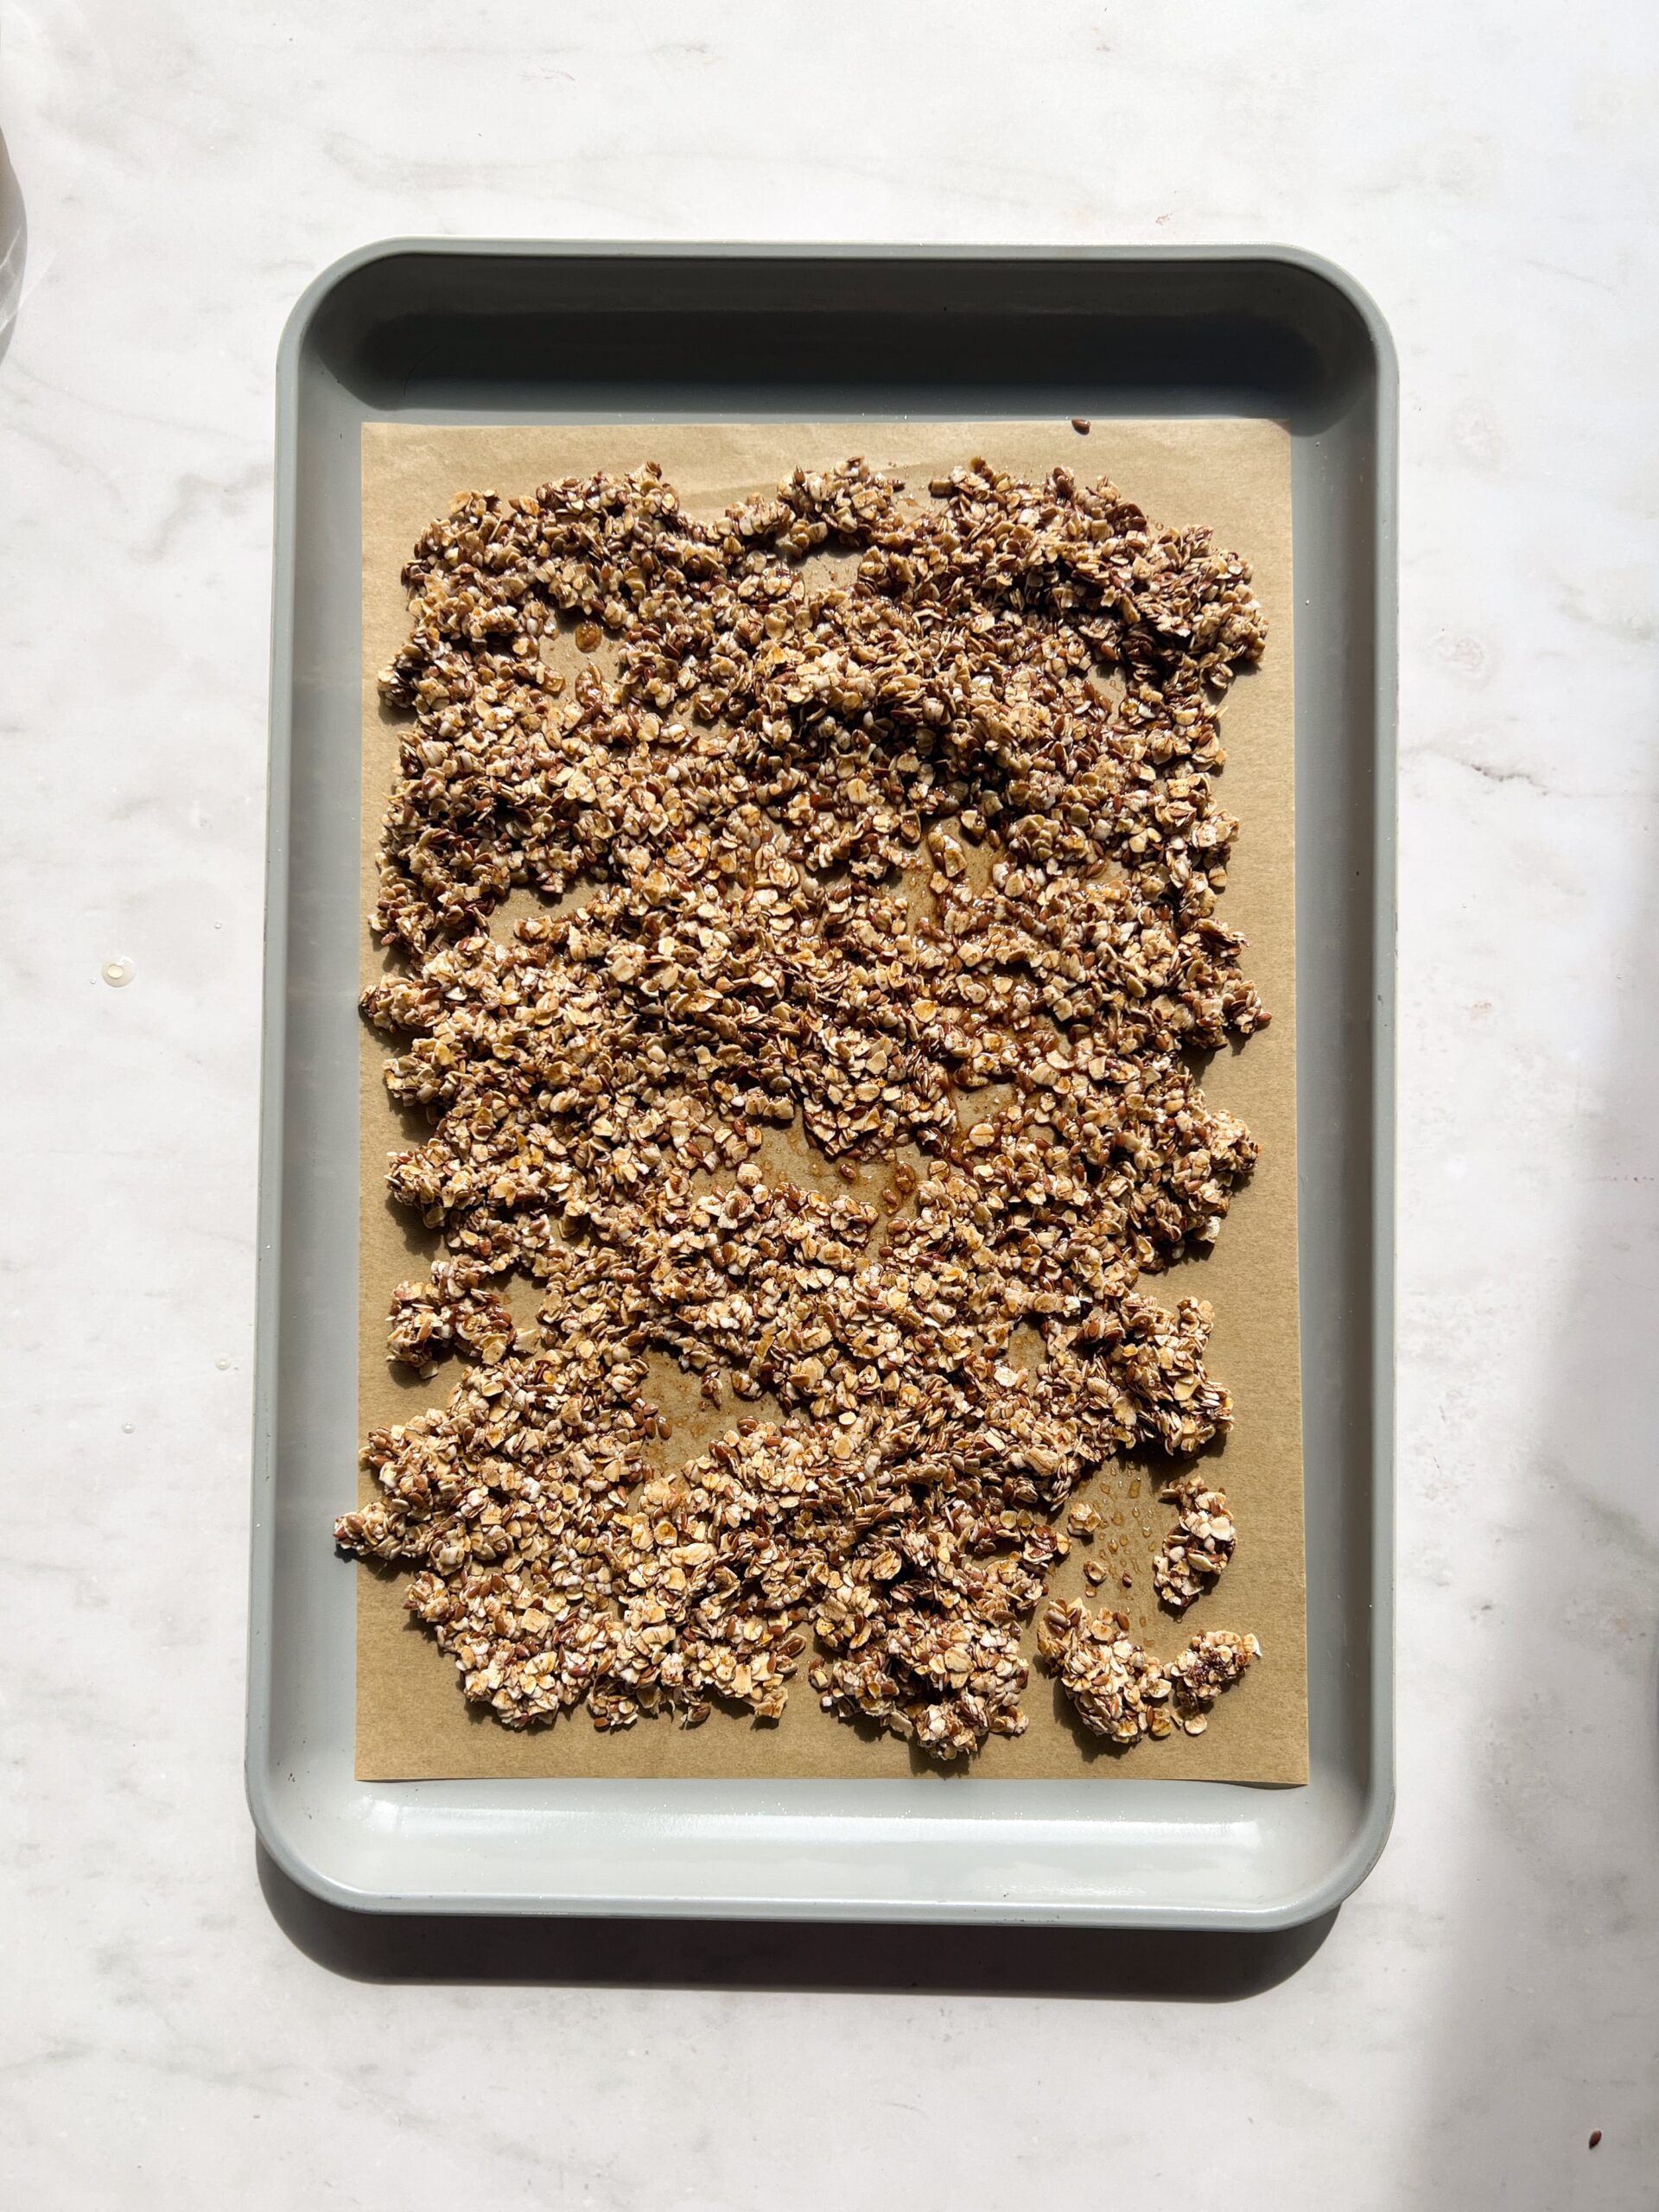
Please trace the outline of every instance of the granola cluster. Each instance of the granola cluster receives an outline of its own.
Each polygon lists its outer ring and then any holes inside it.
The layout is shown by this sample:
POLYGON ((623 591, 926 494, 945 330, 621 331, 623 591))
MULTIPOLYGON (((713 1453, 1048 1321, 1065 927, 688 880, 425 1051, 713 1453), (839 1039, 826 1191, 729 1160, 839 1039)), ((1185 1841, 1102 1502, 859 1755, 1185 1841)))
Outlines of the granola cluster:
MULTIPOLYGON (((1139 1284, 1213 1240, 1255 1150, 1242 1124, 1205 1103, 1192 1061, 1267 1020, 1215 906, 1235 825, 1214 802, 1218 696, 1264 637, 1243 564, 1061 469, 1032 486, 977 463, 932 485, 926 505, 855 461, 702 524, 656 470, 465 498, 421 539, 408 570, 412 628, 381 690, 411 716, 384 830, 375 929, 396 963, 363 1004, 395 1044, 386 1084, 432 1131, 391 1160, 390 1191, 442 1236, 445 1256, 396 1294, 390 1349, 424 1374, 453 1354, 467 1363, 447 1405, 368 1439, 378 1496, 336 1529, 350 1550, 415 1569, 407 1603, 458 1662, 467 1694, 517 1727, 583 1704, 601 1729, 668 1710, 695 1724, 721 1701, 775 1717, 800 1664, 827 1708, 896 1732, 944 1760, 1024 1728, 1022 1638, 1071 1535, 1060 1523, 1077 1486, 1130 1450, 1192 1454, 1227 1427, 1229 1398, 1205 1370, 1207 1307, 1159 1305, 1139 1284), (685 1465, 665 1465, 652 1358, 699 1377, 704 1402, 763 1404, 685 1465), (770 1166, 769 1134, 793 1129, 849 1180, 829 1195, 770 1166), (538 1287, 536 1326, 519 1332, 503 1294, 515 1276, 538 1287), (549 647, 568 626, 588 661, 569 684, 549 647), (875 1202, 849 1187, 860 1162, 887 1173, 875 1202), (508 929, 499 911, 515 892, 536 909, 508 929), (1020 1328, 1041 1338, 1035 1365, 1014 1357, 1020 1328)), ((1159 1567, 1166 1597, 1209 1586, 1233 1539, 1218 1494, 1194 1489, 1159 1567)), ((1193 1719, 1223 1677, 1203 1638, 1189 1709, 1181 1668, 1124 1661, 1193 1719)), ((1091 1727, 1102 1698, 1068 1654, 1084 1631, 1040 1642, 1091 1727)))
POLYGON ((1048 1606, 1039 1624, 1038 1649, 1046 1666, 1057 1675, 1085 1727, 1120 1746, 1170 1735, 1178 1725, 1189 1735, 1205 1732, 1209 1708, 1221 1691, 1235 1683, 1261 1652, 1256 1638, 1225 1630, 1208 1630, 1193 1638, 1173 1662, 1160 1662, 1128 1635, 1125 1616, 1108 1611, 1091 1616, 1081 1603, 1056 1600, 1048 1606))
POLYGON ((1190 1473, 1176 1482, 1166 1494, 1180 1507, 1179 1518, 1154 1561, 1154 1582, 1159 1599, 1178 1614, 1210 1591, 1234 1554, 1236 1535, 1224 1492, 1206 1485, 1200 1478, 1190 1473))

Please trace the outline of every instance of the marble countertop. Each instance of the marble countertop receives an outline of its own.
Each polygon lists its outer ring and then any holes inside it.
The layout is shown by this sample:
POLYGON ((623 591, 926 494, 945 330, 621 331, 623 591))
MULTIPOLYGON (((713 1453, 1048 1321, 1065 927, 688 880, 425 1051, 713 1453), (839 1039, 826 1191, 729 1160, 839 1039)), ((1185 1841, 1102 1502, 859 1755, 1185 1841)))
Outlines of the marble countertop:
POLYGON ((1652 1477, 1659 907, 1659 451, 1653 402, 1659 242, 1659 19, 1649 11, 1406 0, 1389 10, 882 0, 563 7, 14 0, 0 9, 0 120, 29 229, 20 288, 0 237, 0 605, 4 811, 6 1447, 0 2139, 8 2200, 41 2208, 586 2206, 598 2212, 735 2212, 804 2199, 827 2166, 837 2198, 918 2212, 1071 2196, 1287 2208, 1638 2207, 1659 2171, 1659 1514, 1652 1477), (1399 1816, 1381 1866, 1332 1922, 1278 1942, 352 1924, 260 1876, 240 1783, 274 350, 290 302, 320 267, 373 237, 418 232, 561 236, 1296 242, 1347 265, 1390 318, 1402 366, 1399 1816), (1201 2129, 1175 2100, 1203 2083, 1201 2129))

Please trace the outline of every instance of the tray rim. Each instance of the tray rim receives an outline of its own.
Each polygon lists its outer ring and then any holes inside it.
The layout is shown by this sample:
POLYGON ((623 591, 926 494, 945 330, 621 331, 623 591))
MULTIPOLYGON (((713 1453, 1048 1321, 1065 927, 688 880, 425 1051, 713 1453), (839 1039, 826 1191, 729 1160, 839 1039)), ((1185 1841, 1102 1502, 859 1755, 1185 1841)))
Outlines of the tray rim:
POLYGON ((1270 243, 1034 244, 639 239, 606 241, 392 235, 349 251, 317 273, 298 297, 283 326, 277 352, 245 1787, 257 1841, 282 1874, 322 1903, 354 1912, 1077 1925, 1273 1932, 1332 1912, 1364 1881, 1387 1845, 1395 1808, 1398 358, 1386 319, 1366 289, 1344 268, 1309 249, 1270 243), (301 354, 321 308, 347 278, 378 262, 413 256, 556 261, 1252 264, 1293 270, 1324 283, 1356 314, 1376 366, 1370 1726, 1363 1809, 1351 1845, 1319 1878, 1274 1906, 1182 1908, 1045 1899, 1038 1904, 973 1900, 370 1890, 343 1881, 310 1858, 279 1815, 268 1785, 274 1566, 276 1319, 281 1278, 283 1090, 287 1043, 289 748, 295 704, 290 647, 295 610, 301 354))

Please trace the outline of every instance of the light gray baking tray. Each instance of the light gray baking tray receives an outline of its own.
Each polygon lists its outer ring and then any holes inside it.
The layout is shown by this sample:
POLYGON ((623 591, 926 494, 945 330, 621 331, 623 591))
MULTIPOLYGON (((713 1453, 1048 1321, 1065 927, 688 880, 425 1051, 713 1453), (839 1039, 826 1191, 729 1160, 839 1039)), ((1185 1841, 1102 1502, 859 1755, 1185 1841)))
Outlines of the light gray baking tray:
POLYGON ((1006 251, 721 248, 394 241, 350 255, 312 284, 290 318, 279 353, 266 977, 248 1748, 248 1793, 260 1838, 291 1878, 331 1902, 371 1910, 1058 1922, 1268 1929, 1326 1911, 1357 1885, 1382 1847, 1391 1808, 1393 1066, 1395 372, 1376 309, 1345 276, 1309 256, 1268 247, 1006 251), (355 1570, 334 1557, 327 1527, 356 1494, 360 425, 367 419, 485 423, 1266 414, 1293 430, 1298 844, 1299 1099, 1311 1776, 1305 1789, 1157 1782, 635 1781, 359 1782, 353 1777, 355 1570))

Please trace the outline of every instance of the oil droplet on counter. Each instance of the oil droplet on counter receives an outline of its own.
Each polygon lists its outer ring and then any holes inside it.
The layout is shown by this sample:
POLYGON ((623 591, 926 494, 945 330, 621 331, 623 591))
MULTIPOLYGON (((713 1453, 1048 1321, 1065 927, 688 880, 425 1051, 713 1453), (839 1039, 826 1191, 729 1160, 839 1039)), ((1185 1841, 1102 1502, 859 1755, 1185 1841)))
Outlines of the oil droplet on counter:
POLYGON ((123 957, 117 957, 104 962, 100 971, 103 981, 111 988, 125 988, 136 976, 136 964, 131 959, 123 957))
POLYGON ((134 1433, 135 1427, 134 1422, 128 1421, 122 1424, 123 1433, 134 1433))
POLYGON ((216 1368, 221 1371, 228 1370, 232 1363, 228 1357, 221 1356, 215 1362, 216 1368))

